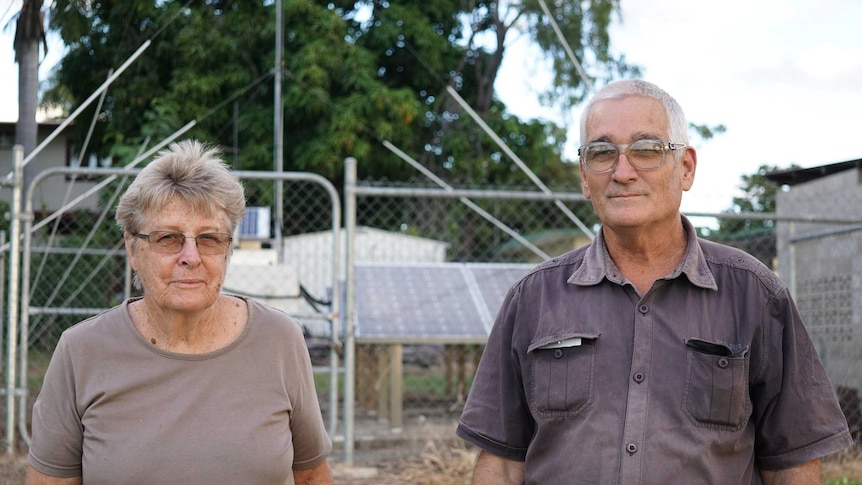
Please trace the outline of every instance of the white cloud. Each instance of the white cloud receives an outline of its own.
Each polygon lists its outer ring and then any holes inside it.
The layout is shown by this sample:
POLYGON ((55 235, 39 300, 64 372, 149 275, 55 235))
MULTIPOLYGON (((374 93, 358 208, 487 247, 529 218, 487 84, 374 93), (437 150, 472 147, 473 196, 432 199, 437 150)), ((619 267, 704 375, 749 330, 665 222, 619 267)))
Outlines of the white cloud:
POLYGON ((855 46, 849 47, 838 45, 833 42, 823 42, 800 51, 794 62, 794 67, 817 82, 837 88, 842 88, 858 90, 862 83, 862 46, 855 46))

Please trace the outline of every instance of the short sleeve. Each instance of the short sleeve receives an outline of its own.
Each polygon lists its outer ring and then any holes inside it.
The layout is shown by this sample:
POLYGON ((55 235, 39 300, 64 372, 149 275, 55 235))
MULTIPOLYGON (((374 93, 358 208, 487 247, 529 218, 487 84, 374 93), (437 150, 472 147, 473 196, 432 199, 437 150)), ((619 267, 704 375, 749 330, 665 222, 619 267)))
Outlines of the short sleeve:
POLYGON ((512 460, 524 461, 530 438, 533 434, 534 424, 525 401, 519 360, 512 350, 513 334, 517 318, 520 285, 509 291, 498 314, 482 356, 462 414, 456 432, 459 437, 495 455, 512 460))
POLYGON ((845 417, 838 403, 834 390, 795 305, 786 288, 772 299, 764 316, 765 342, 760 383, 751 393, 755 406, 756 451, 758 464, 762 469, 786 469, 846 448, 852 443, 845 417))
POLYGON ((83 430, 76 403, 75 374, 66 338, 62 336, 54 352, 44 377, 42 388, 33 407, 31 441, 28 459, 30 466, 47 475, 64 478, 82 476, 82 460, 83 430))
POLYGON ((297 469, 307 469, 312 468, 326 459, 332 448, 331 440, 326 432, 314 383, 312 367, 308 350, 298 324, 292 321, 296 331, 292 333, 290 340, 293 344, 290 350, 290 359, 291 372, 295 373, 295 379, 296 385, 291 397, 293 408, 290 420, 290 427, 293 438, 294 456, 294 462, 293 467, 297 469))

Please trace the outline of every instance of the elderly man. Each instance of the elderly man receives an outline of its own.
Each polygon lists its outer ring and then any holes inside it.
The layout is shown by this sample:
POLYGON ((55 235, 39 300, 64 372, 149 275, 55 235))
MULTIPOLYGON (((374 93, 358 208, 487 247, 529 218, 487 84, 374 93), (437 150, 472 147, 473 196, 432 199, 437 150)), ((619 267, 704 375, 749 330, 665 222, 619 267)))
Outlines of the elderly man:
POLYGON ((679 212, 682 194, 692 187, 697 161, 695 149, 687 145, 687 121, 677 102, 660 88, 640 80, 625 80, 606 86, 587 104, 581 122, 580 171, 583 191, 603 223, 600 233, 592 244, 541 264, 512 287, 499 312, 458 426, 458 435, 482 449, 474 471, 473 484, 635 483, 788 484, 820 484, 820 458, 851 444, 846 421, 785 284, 756 259, 739 250, 698 239, 691 223, 679 212))

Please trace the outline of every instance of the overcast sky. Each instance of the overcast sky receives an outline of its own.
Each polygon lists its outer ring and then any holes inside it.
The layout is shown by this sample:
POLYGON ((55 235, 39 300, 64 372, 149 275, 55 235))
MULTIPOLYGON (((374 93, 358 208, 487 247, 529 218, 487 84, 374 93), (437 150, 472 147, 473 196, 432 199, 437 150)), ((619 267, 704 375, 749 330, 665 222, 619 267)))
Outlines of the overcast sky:
MULTIPOLYGON (((683 209, 695 212, 719 212, 729 207, 743 174, 752 174, 763 164, 788 168, 792 163, 808 167, 862 158, 862 34, 862 2, 851 0, 739 0, 700 2, 687 0, 621 0, 623 23, 616 22, 611 34, 612 50, 625 55, 628 62, 642 67, 643 78, 660 85, 679 101, 691 122, 710 125, 724 124, 728 131, 707 142, 697 143, 698 167, 694 188, 684 197, 683 209)), ((502 97, 520 116, 538 116, 561 120, 557 112, 539 108, 525 94, 540 88, 544 78, 535 67, 535 56, 527 54, 509 57, 497 85, 502 97)), ((578 146, 578 112, 570 113, 569 146, 578 146)), ((515 41, 510 50, 522 51, 526 42, 515 41)))
MULTIPOLYGON (((612 27, 612 50, 643 69, 643 77, 665 89, 679 101, 691 122, 710 125, 725 124, 727 132, 709 141, 696 144, 699 164, 694 189, 684 197, 683 210, 702 212, 719 212, 729 207, 743 174, 752 174, 763 164, 786 167, 794 163, 807 167, 862 158, 862 35, 862 2, 854 0, 728 0, 717 2, 697 2, 689 0, 621 0, 623 19, 612 27)), ((522 37, 510 43, 497 86, 500 96, 518 116, 551 118, 570 127, 568 153, 572 156, 578 141, 577 123, 580 111, 565 114, 537 105, 538 92, 547 80, 547 73, 522 37)), ((14 26, 0 33, 0 121, 14 121, 17 117, 17 67, 13 59, 12 41, 14 26)), ((20 5, 20 0, 0 0, 0 28, 4 28, 20 5)), ((47 59, 40 70, 40 80, 47 79, 50 67, 63 51, 54 35, 47 59)))

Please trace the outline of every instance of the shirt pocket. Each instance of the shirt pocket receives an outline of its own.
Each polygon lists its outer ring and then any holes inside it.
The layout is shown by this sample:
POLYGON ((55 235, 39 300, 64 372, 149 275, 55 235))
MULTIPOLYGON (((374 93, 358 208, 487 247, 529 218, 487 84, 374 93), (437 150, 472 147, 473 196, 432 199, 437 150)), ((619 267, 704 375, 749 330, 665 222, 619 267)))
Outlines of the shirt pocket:
POLYGON ((593 401, 595 377, 595 355, 599 334, 573 333, 569 335, 549 337, 534 341, 528 348, 530 367, 529 404, 538 417, 544 418, 572 416, 576 416, 585 410, 593 401))
POLYGON ((697 426, 736 431, 745 423, 750 415, 752 407, 748 390, 749 346, 716 342, 693 338, 685 341, 687 349, 687 367, 683 405, 683 409, 695 422, 697 426))

